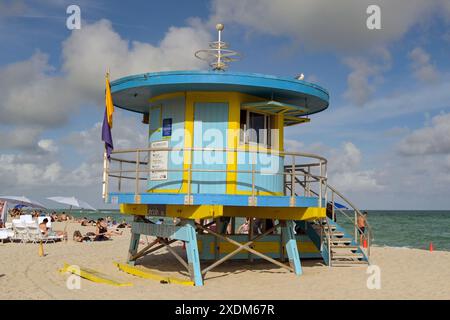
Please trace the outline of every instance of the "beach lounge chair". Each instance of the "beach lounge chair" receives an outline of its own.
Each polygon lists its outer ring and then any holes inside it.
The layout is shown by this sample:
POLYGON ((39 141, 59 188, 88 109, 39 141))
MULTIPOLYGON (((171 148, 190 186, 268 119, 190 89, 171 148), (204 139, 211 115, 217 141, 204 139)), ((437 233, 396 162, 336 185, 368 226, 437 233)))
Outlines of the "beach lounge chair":
POLYGON ((25 223, 29 223, 33 222, 33 220, 32 215, 26 214, 28 215, 22 215, 20 216, 20 220, 21 222, 27 224, 25 223))
POLYGON ((17 219, 13 220, 13 224, 14 238, 15 240, 19 240, 21 243, 25 243, 29 241, 28 230, 26 225, 19 220, 15 220, 17 219))
POLYGON ((39 227, 39 225, 37 222, 27 223, 28 237, 29 241, 34 242, 32 243, 37 243, 41 241, 45 243, 52 242, 54 243, 63 239, 64 238, 63 236, 51 235, 45 236, 42 232, 39 227))
POLYGON ((0 228, 0 239, 3 244, 4 242, 4 241, 9 239, 13 237, 14 236, 14 232, 11 230, 6 228, 2 228, 1 230, 0 228))
POLYGON ((27 223, 26 226, 27 228, 29 241, 36 243, 42 240, 42 233, 39 228, 39 225, 35 222, 30 222, 32 223, 27 223))

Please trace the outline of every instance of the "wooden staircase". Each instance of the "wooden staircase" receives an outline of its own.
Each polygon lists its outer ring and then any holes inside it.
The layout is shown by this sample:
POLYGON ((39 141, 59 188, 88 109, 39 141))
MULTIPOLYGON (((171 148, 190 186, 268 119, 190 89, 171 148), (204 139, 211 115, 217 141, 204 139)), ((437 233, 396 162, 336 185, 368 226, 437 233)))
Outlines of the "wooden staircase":
POLYGON ((291 174, 289 179, 285 178, 285 194, 298 196, 298 190, 306 197, 312 197, 325 198, 324 206, 331 205, 333 219, 327 217, 320 220, 321 221, 307 222, 302 228, 319 249, 326 264, 330 266, 341 266, 364 265, 370 264, 370 249, 373 235, 372 230, 367 220, 357 207, 335 188, 328 184, 327 177, 323 178, 323 172, 320 170, 320 177, 311 173, 311 169, 313 165, 297 165, 285 165, 285 171, 291 174), (360 230, 357 224, 357 217, 361 217, 365 220, 366 230, 364 234, 364 242, 367 246, 363 248, 357 237, 360 230), (346 230, 333 220, 337 217, 338 213, 341 220, 341 218, 353 224, 354 234, 350 234, 346 230), (312 182, 319 182, 320 190, 312 190, 312 182), (337 204, 336 200, 346 205, 337 204), (298 176, 303 177, 302 181, 298 176))
MULTIPOLYGON (((327 218, 327 220, 323 219, 319 224, 313 224, 313 228, 318 232, 324 232, 324 239, 329 239, 330 253, 329 263, 334 267, 339 266, 366 265, 369 263, 368 259, 363 250, 347 232, 335 222, 327 218)), ((328 242, 322 250, 327 249, 328 242)))

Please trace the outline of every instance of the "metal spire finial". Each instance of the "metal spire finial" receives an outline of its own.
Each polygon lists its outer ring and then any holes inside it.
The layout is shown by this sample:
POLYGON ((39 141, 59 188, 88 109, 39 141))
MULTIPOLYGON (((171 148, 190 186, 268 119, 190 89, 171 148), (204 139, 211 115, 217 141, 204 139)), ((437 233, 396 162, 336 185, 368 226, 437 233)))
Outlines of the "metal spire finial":
POLYGON ((213 42, 209 42, 209 49, 198 50, 195 54, 196 57, 202 60, 207 61, 213 70, 219 70, 223 71, 228 67, 228 63, 239 59, 240 54, 233 50, 228 49, 228 43, 221 41, 221 34, 224 29, 224 25, 220 23, 216 25, 216 29, 218 32, 218 40, 213 42))

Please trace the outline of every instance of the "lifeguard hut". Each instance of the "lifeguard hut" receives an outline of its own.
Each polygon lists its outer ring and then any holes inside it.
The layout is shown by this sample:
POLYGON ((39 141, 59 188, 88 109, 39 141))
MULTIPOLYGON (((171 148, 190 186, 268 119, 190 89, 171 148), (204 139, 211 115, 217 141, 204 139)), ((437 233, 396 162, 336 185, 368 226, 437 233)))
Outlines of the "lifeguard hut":
POLYGON ((112 151, 110 162, 105 161, 103 197, 107 203, 120 204, 121 213, 134 216, 128 262, 133 265, 142 257, 165 247, 188 271, 195 285, 201 285, 207 272, 229 259, 265 259, 298 275, 302 274, 301 259, 315 258, 322 259, 328 266, 369 262, 370 234, 358 235, 357 217, 362 215, 358 209, 327 183, 327 160, 322 156, 284 150, 284 127, 310 122, 310 116, 326 109, 329 105, 329 94, 324 88, 297 78, 283 78, 259 74, 230 72, 226 70, 229 63, 240 56, 221 40, 223 25, 217 24, 218 41, 210 43, 209 49, 197 51, 196 56, 209 62, 212 71, 182 71, 147 73, 117 79, 110 84, 115 107, 143 114, 143 122, 148 124, 148 145, 137 149, 112 151), (335 222, 337 212, 347 217, 355 231, 350 234, 335 222), (187 261, 171 245, 179 240, 185 243, 187 261), (138 250, 140 235, 154 236, 156 240, 138 250), (343 205, 334 201, 339 198, 343 205))

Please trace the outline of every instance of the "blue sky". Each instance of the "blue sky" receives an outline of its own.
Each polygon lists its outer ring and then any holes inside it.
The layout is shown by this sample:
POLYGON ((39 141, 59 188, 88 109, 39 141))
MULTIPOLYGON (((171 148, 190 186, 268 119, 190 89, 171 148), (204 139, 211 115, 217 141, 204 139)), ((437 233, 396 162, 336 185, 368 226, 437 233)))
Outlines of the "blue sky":
MULTIPOLYGON (((103 73, 109 67, 113 78, 135 73, 183 69, 205 69, 206 65, 192 57, 194 50, 205 48, 215 36, 214 25, 218 22, 225 22, 224 39, 245 57, 231 66, 232 71, 253 72, 292 77, 304 72, 306 80, 321 84, 331 93, 330 109, 312 117, 311 123, 289 128, 286 135, 287 146, 299 151, 320 153, 328 157, 330 162, 329 179, 363 209, 450 209, 450 59, 450 0, 303 1, 232 0, 166 1, 0 1, 0 151, 0 194, 24 194, 38 198, 55 195, 76 195, 101 208, 101 144, 99 137, 99 124, 102 119, 103 73), (77 4, 81 7, 82 29, 71 31, 65 28, 68 4, 77 4), (378 4, 381 8, 382 30, 368 30, 365 25, 368 4, 378 4)), ((138 116, 118 110, 113 134, 118 146, 136 147, 145 144, 145 129, 138 116)))

